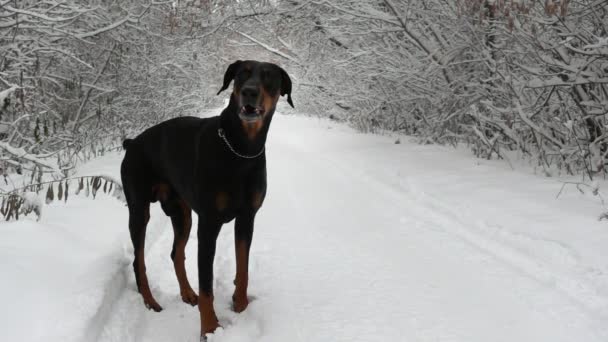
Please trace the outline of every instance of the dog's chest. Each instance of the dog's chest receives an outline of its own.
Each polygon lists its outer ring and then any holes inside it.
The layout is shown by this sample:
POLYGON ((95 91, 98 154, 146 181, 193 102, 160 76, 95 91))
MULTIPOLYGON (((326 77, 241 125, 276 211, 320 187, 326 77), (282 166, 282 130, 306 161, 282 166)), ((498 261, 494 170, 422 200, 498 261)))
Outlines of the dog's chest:
POLYGON ((261 191, 246 191, 242 190, 238 191, 233 190, 233 191, 226 190, 226 191, 219 190, 213 196, 211 205, 213 206, 213 211, 218 214, 221 220, 225 223, 235 218, 240 213, 248 213, 257 211, 261 206, 264 199, 265 193, 261 191))
POLYGON ((225 172, 217 177, 213 183, 206 186, 203 195, 205 199, 207 210, 217 214, 223 222, 227 222, 233 219, 240 214, 255 212, 260 208, 264 200, 266 191, 266 185, 265 172, 256 172, 253 170, 245 170, 248 172, 225 172))

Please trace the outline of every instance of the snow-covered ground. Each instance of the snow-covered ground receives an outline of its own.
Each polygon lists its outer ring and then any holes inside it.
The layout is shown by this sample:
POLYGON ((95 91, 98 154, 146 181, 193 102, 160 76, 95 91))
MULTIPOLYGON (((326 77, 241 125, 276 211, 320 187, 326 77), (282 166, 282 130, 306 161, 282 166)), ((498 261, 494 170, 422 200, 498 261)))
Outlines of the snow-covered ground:
MULTIPOLYGON (((596 197, 582 195, 572 186, 556 199, 561 184, 558 179, 540 177, 525 171, 513 171, 504 163, 477 160, 462 151, 435 146, 423 146, 403 141, 396 145, 391 137, 361 134, 341 125, 324 120, 276 115, 271 130, 267 149, 269 193, 256 221, 250 273, 250 307, 239 315, 230 310, 234 264, 232 224, 225 226, 219 238, 215 266, 215 305, 222 328, 209 341, 481 341, 608 341, 608 223, 596 219, 603 210, 596 197)), ((164 311, 157 313, 146 310, 136 289, 131 266, 131 246, 128 238, 126 206, 114 198, 101 194, 96 200, 74 196, 66 203, 55 203, 45 208, 40 223, 33 217, 20 221, 0 224, 0 341, 199 341, 198 310, 181 302, 170 255, 173 233, 168 220, 155 205, 148 230, 146 255, 151 288, 164 311)), ((83 166, 79 172, 84 175, 103 173, 118 176, 121 154, 111 154, 83 166)), ((196 286, 196 233, 193 229, 188 246, 186 264, 192 285, 196 286)))

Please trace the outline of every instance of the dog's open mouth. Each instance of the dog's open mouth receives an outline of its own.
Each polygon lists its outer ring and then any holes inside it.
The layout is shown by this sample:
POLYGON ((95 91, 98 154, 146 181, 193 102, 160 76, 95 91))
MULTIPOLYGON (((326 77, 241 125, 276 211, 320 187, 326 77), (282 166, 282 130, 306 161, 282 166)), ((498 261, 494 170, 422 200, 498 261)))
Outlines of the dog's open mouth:
POLYGON ((264 108, 262 107, 255 107, 250 105, 246 105, 241 108, 239 115, 239 117, 243 120, 249 122, 251 122, 256 121, 261 119, 264 112, 264 108))

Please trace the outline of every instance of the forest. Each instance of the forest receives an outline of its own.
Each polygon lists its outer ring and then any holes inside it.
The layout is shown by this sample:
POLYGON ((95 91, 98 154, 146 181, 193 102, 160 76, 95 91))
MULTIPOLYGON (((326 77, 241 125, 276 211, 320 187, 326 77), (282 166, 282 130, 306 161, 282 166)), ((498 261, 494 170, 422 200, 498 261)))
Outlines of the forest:
POLYGON ((225 66, 237 59, 267 60, 282 65, 292 75, 297 112, 345 122, 365 132, 400 132, 417 138, 420 143, 466 145, 480 158, 524 158, 548 175, 560 174, 581 175, 589 179, 604 175, 608 151, 606 127, 608 108, 608 7, 605 0, 417 0, 283 0, 183 0, 179 1, 143 0, 0 0, 0 167, 4 175, 28 174, 15 188, 35 183, 46 175, 58 179, 69 176, 76 164, 108 150, 119 149, 121 140, 170 117, 192 115, 222 102, 216 94, 225 66))

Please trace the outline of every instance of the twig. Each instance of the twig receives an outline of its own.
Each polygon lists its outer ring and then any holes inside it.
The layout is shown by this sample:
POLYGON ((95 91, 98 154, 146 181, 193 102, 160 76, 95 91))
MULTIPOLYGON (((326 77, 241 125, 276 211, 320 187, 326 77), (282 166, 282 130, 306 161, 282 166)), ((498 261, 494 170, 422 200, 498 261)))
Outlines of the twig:
POLYGON ((598 188, 588 184, 579 182, 563 182, 562 186, 561 186, 560 190, 556 196, 556 199, 558 199, 566 185, 575 185, 581 194, 585 194, 585 193, 581 188, 581 186, 585 186, 591 189, 592 189, 592 193, 600 198, 601 204, 604 205, 604 199, 600 192, 598 188))

